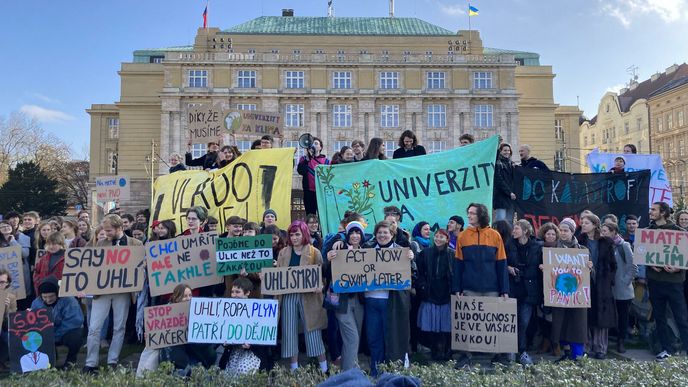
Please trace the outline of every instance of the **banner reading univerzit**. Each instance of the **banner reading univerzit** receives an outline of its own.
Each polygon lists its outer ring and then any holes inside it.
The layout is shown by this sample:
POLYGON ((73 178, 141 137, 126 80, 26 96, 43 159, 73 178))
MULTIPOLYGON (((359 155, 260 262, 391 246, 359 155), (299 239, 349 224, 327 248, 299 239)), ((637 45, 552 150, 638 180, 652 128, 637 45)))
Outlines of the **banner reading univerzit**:
POLYGON ((277 149, 253 150, 245 153, 232 163, 223 168, 211 171, 182 171, 157 178, 154 185, 154 193, 152 202, 153 220, 171 220, 175 222, 178 230, 184 230, 187 226, 185 219, 187 210, 195 205, 208 209, 208 215, 220 220, 218 229, 224 230, 225 222, 230 216, 237 215, 249 221, 261 222, 263 213, 267 209, 274 209, 278 215, 277 223, 280 228, 286 229, 290 221, 294 148, 275 148, 277 149))
POLYGON ((548 222, 559 223, 564 217, 571 217, 577 222, 581 212, 587 209, 601 217, 609 213, 616 215, 621 223, 628 214, 637 215, 641 227, 648 225, 647 212, 650 172, 646 170, 621 174, 601 173, 589 174, 573 174, 518 167, 514 169, 514 188, 517 198, 515 202, 518 217, 530 221, 536 230, 542 225, 548 222))
POLYGON ((494 169, 498 140, 496 136, 477 143, 447 151, 423 156, 392 160, 377 160, 328 166, 318 166, 316 170, 316 190, 320 220, 324 235, 337 232, 338 226, 346 211, 355 211, 366 217, 369 224, 368 231, 372 232, 374 225, 384 217, 383 207, 393 205, 399 207, 403 214, 402 227, 410 229, 421 220, 429 222, 433 230, 445 226, 450 216, 464 213, 468 204, 478 202, 485 204, 491 212, 494 169))
POLYGON ((625 160, 625 171, 630 172, 649 169, 651 173, 649 200, 649 206, 658 201, 663 201, 673 207, 672 191, 669 179, 663 165, 661 155, 657 154, 623 154, 603 153, 596 149, 586 156, 586 161, 591 172, 608 172, 614 165, 614 160, 618 157, 623 157, 625 160))

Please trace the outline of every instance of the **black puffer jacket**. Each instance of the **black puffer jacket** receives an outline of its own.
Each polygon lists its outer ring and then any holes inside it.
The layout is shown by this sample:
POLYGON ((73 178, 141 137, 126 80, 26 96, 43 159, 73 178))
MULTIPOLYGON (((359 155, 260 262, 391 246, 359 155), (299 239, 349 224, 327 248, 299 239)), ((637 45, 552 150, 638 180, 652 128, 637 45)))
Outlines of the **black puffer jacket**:
POLYGON ((493 208, 498 209, 508 209, 512 208, 512 201, 510 196, 513 191, 513 164, 510 159, 498 155, 495 165, 494 185, 493 194, 493 208))
POLYGON ((534 238, 530 238, 525 245, 520 245, 520 241, 510 238, 506 244, 507 262, 508 266, 518 269, 518 276, 509 275, 509 293, 510 297, 531 305, 540 305, 543 301, 543 276, 539 266, 542 262, 542 252, 543 244, 534 238), (522 250, 525 256, 520 255, 522 250))

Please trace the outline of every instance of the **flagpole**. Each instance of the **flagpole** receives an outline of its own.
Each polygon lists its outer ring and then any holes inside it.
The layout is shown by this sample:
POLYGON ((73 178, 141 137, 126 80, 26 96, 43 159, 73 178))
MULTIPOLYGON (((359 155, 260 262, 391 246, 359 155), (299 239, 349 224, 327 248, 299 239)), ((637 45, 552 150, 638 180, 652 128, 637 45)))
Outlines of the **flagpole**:
POLYGON ((470 54, 470 47, 472 35, 471 28, 471 18, 470 1, 468 1, 468 19, 469 31, 469 35, 468 39, 469 45, 468 49, 470 54))
MULTIPOLYGON (((209 10, 206 15, 206 25, 205 27, 207 31, 209 23, 209 21, 208 23, 209 17, 209 10)), ((209 6, 209 0, 206 0, 206 10, 208 10, 209 6)))

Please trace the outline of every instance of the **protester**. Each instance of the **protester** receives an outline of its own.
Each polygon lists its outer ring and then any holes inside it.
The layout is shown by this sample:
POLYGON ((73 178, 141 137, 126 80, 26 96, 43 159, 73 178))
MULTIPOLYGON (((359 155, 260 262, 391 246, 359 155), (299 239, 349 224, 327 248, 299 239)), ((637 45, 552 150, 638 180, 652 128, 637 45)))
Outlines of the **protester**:
MULTIPOLYGON (((345 371, 358 366, 358 352, 363 322, 364 311, 361 293, 335 293, 329 285, 325 300, 325 305, 330 305, 334 312, 338 323, 342 341, 341 354, 341 368, 345 371)), ((363 225, 359 222, 354 221, 347 224, 345 231, 346 235, 345 245, 341 249, 355 250, 360 248, 365 242, 365 233, 363 225)), ((330 250, 327 255, 328 260, 323 264, 323 274, 327 281, 332 282, 331 265, 331 261, 334 260, 337 254, 336 250, 330 250)))
POLYGON ((286 246, 286 241, 284 237, 284 232, 275 225, 269 225, 261 229, 260 234, 267 234, 272 235, 272 239, 273 259, 276 260, 280 251, 286 246))
POLYGON ((218 219, 212 216, 208 216, 207 220, 206 221, 205 231, 210 232, 217 232, 219 223, 218 219))
MULTIPOLYGON (((306 352, 308 357, 317 357, 322 372, 327 372, 328 368, 321 330, 327 327, 327 319, 325 311, 322 307, 323 303, 323 293, 319 290, 313 293, 290 293, 278 297, 281 309, 280 315, 282 327, 282 358, 289 358, 291 370, 298 369, 298 357, 299 351, 298 347, 299 325, 302 324, 306 345, 306 352)), ((287 245, 278 255, 276 267, 289 267, 311 265, 323 265, 321 253, 310 244, 309 231, 305 223, 297 220, 292 223, 287 230, 288 236, 287 245)))
POLYGON ((12 233, 12 227, 10 223, 6 220, 0 220, 0 247, 19 246, 19 244, 12 233))
MULTIPOLYGON (((654 266, 646 268, 647 280, 649 291, 650 302, 652 306, 652 313, 654 317, 661 346, 661 351, 656 355, 655 360, 661 362, 669 358, 672 351, 672 344, 669 334, 670 329, 667 323, 667 305, 671 308, 675 323, 678 328, 683 348, 688 350, 688 313, 684 296, 683 284, 685 280, 685 270, 666 265, 664 266, 654 266)), ((671 221, 672 208, 664 202, 655 202, 650 209, 649 216, 651 223, 648 229, 681 230, 678 226, 671 221)))
POLYGON ((266 209, 263 214, 263 218, 262 227, 266 227, 272 225, 276 225, 277 218, 277 214, 275 210, 271 209, 266 209))
POLYGON ((86 246, 87 241, 82 238, 78 236, 78 226, 75 221, 69 220, 63 221, 63 226, 60 231, 64 237, 65 241, 66 248, 77 248, 86 246))
POLYGON ((412 247, 414 251, 414 254, 418 254, 422 250, 431 247, 431 242, 430 238, 431 234, 431 228, 428 222, 422 221, 417 223, 412 232, 413 242, 417 243, 417 247, 412 247))
POLYGON ((54 327, 54 334, 55 346, 66 346, 68 350, 66 358, 62 366, 56 368, 63 368, 76 366, 78 352, 83 344, 84 339, 82 334, 83 330, 84 319, 82 311, 78 301, 73 297, 59 297, 59 286, 56 277, 47 277, 39 284, 38 289, 39 297, 34 300, 31 305, 32 310, 43 308, 47 308, 54 327))
POLYGON ((384 141, 380 138, 375 137, 371 139, 368 146, 365 154, 362 161, 369 160, 385 160, 387 159, 386 155, 386 151, 384 141))
POLYGON ((355 155, 351 147, 347 146, 343 146, 340 151, 336 153, 333 156, 331 164, 333 165, 350 163, 355 161, 355 155))
POLYGON ((145 244, 147 241, 147 236, 146 234, 148 230, 147 224, 145 223, 136 223, 131 227, 132 233, 132 237, 139 240, 140 241, 145 244))
POLYGON ((181 235, 191 235, 204 232, 204 228, 207 217, 207 210, 204 208, 199 206, 195 206, 188 209, 186 213, 186 219, 188 227, 181 235))
MULTIPOLYGON (((77 223, 78 228, 77 235, 81 238, 87 242, 91 240, 93 233, 93 231, 91 225, 89 221, 84 219, 79 219, 77 223)), ((40 232, 40 225, 39 227, 39 234, 40 232)))
POLYGON ((388 206, 383 209, 385 215, 384 220, 390 223, 390 229, 394 235, 394 239, 395 243, 401 247, 410 247, 410 242, 412 238, 411 234, 407 231, 400 227, 399 224, 401 222, 402 218, 401 210, 395 206, 388 206))
POLYGON ((614 159, 614 167, 610 168, 610 173, 615 174, 621 174, 625 173, 625 166, 626 162, 624 157, 620 156, 619 156, 614 159))
POLYGON ((459 235, 463 229, 464 225, 464 220, 461 216, 455 215, 449 218, 447 226, 447 231, 449 235, 449 240, 448 245, 452 250, 456 250, 456 242, 459 235))
POLYGON ((311 243, 316 249, 321 250, 323 247, 323 242, 322 237, 320 234, 320 225, 318 216, 313 214, 309 214, 306 218, 306 222, 308 226, 310 234, 311 239, 311 243))
POLYGON ((261 139, 256 139, 258 140, 254 140, 251 145, 250 150, 260 150, 261 148, 261 139))
POLYGON ((37 263, 33 275, 33 279, 35 294, 38 294, 38 285, 46 278, 50 276, 54 277, 59 281, 62 277, 66 249, 64 236, 59 232, 53 232, 47 237, 45 249, 48 255, 47 255, 37 263))
MULTIPOLYGON (((378 370, 377 365, 384 361, 391 361, 404 360, 410 349, 410 291, 406 290, 397 291, 379 290, 365 292, 365 323, 368 346, 370 351, 371 375, 378 376, 378 370)), ((400 247, 394 242, 390 224, 386 221, 381 221, 374 227, 374 238, 365 244, 363 248, 372 248, 379 249, 400 247)), ((412 260, 413 252, 409 251, 412 260)))
POLYGON ((142 210, 137 211, 135 217, 135 222, 138 223, 142 223, 146 225, 148 225, 149 222, 150 212, 148 209, 140 209, 142 210))
MULTIPOLYGON (((576 360, 584 355, 585 351, 584 346, 588 339, 588 308, 576 308, 552 307, 552 326, 551 337, 553 342, 559 342, 562 347, 568 346, 569 348, 559 360, 576 360)), ((559 240, 557 244, 557 248, 574 249, 579 249, 581 248, 574 234, 577 227, 575 222, 570 218, 565 218, 560 221, 559 228, 559 240)), ((589 260, 587 265, 589 269, 593 269, 593 261, 589 260)))
POLYGON ((519 149, 519 155, 521 159, 521 167, 529 168, 534 169, 538 169, 546 171, 550 170, 545 163, 535 158, 530 156, 531 150, 529 144, 522 144, 519 149))
MULTIPOLYGON (((4 300, 0 300, 0 302, 4 302, 4 311, 3 322, 0 328, 0 371, 5 371, 8 365, 6 363, 9 357, 9 346, 8 323, 10 314, 17 312, 17 302, 16 295, 13 293, 8 291, 4 300)), ((10 272, 5 268, 0 268, 0 289, 8 290, 12 281, 10 272)))
POLYGON ((514 206, 513 202, 517 199, 513 189, 513 164, 511 160, 512 152, 510 144, 506 143, 502 143, 499 147, 495 167, 493 196, 494 220, 506 220, 513 223, 514 213, 514 206))
POLYGON ((185 155, 185 164, 190 167, 194 166, 203 167, 203 169, 214 169, 217 158, 217 154, 220 146, 219 142, 211 141, 207 143, 207 153, 198 158, 194 159, 192 157, 191 150, 192 144, 190 139, 188 144, 187 151, 185 155))
POLYGON ((464 146, 469 145, 475 143, 475 139, 473 135, 467 133, 460 135, 459 140, 460 146, 464 146))
POLYGON ((594 268, 591 278, 591 307, 589 311, 588 325, 590 329, 590 337, 589 346, 597 359, 605 359, 608 345, 608 330, 617 326, 617 316, 613 290, 613 284, 617 269, 614 248, 614 243, 611 239, 601 236, 601 225, 600 220, 595 214, 588 214, 581 217, 581 226, 582 236, 581 245, 588 248, 590 252, 590 259, 593 263, 594 268))
POLYGON ((619 234, 619 230, 617 224, 603 224, 601 228, 601 236, 609 238, 614 242, 614 251, 616 264, 617 268, 615 276, 613 288, 614 296, 618 318, 617 331, 618 342, 617 343, 617 351, 620 353, 626 353, 625 342, 628 335, 630 306, 632 301, 635 297, 633 285, 633 281, 638 273, 638 268, 633 262, 633 254, 630 244, 624 241, 619 234))
POLYGON ((229 217, 226 221, 225 228, 225 232, 219 235, 222 237, 226 237, 230 238, 235 237, 239 237, 243 235, 243 226, 246 222, 244 219, 238 216, 234 215, 229 217))
POLYGON ((153 221, 151 228, 153 232, 150 241, 162 240, 171 239, 176 237, 176 226, 174 222, 170 220, 166 220, 162 221, 153 221))
POLYGON ((623 153, 626 154, 637 154, 637 147, 633 144, 626 144, 625 146, 624 144, 623 153))
POLYGON ((169 157, 169 172, 170 174, 175 172, 182 171, 186 170, 186 166, 182 163, 182 156, 178 153, 171 153, 169 157))
POLYGON ((321 154, 323 147, 323 143, 321 139, 315 137, 311 146, 307 150, 306 154, 299 159, 297 166, 297 171, 302 177, 302 183, 305 209, 307 214, 316 214, 318 211, 317 199, 315 191, 315 170, 318 165, 328 165, 330 162, 325 155, 321 154))
POLYGON ((260 232, 260 227, 257 223, 253 222, 246 222, 242 227, 242 235, 245 236, 255 236, 259 234, 260 232))
POLYGON ((364 158, 365 154, 365 145, 363 141, 359 140, 353 140, 352 143, 351 148, 354 154, 354 160, 352 161, 360 161, 364 158))
POLYGON ((79 221, 83 221, 81 220, 88 222, 90 225, 91 220, 90 219, 90 215, 88 211, 86 210, 80 210, 78 213, 77 217, 79 221))
POLYGON ((102 225, 98 225, 94 231, 93 235, 91 239, 87 244, 88 248, 89 247, 97 246, 97 243, 103 241, 107 239, 107 236, 104 231, 102 225))
POLYGON ((218 158, 217 167, 222 168, 228 165, 237 159, 241 154, 237 147, 232 145, 225 145, 219 150, 218 154, 218 158))
MULTIPOLYGON (((546 353, 551 350, 554 356, 561 357, 561 349, 558 340, 552 340, 552 315, 550 307, 546 307, 541 303, 541 307, 536 308, 536 312, 539 331, 542 338, 540 353, 546 353)), ((559 230, 557 226, 550 222, 544 224, 538 229, 537 238, 542 242, 544 247, 556 247, 559 239, 559 230)))
MULTIPOLYGON (((489 214, 485 205, 478 203, 471 203, 467 209, 467 213, 469 225, 459 236, 457 243, 455 267, 453 272, 452 293, 469 296, 500 297, 508 298, 509 289, 506 252, 500 235, 489 226, 489 214)), ((472 355, 464 352, 456 365, 459 368, 470 364, 472 355)))
POLYGON ((618 218, 616 215, 612 214, 605 214, 601 219, 601 223, 604 224, 614 224, 618 225, 618 218))
POLYGON ((424 147, 418 144, 418 140, 414 132, 410 130, 405 130, 400 136, 398 144, 399 148, 394 151, 393 155, 393 159, 405 158, 409 157, 420 156, 424 155, 427 153, 424 147))
POLYGON ((682 228, 684 231, 688 231, 688 211, 686 210, 679 210, 675 215, 676 222, 678 226, 682 228))
MULTIPOLYGON (((89 323, 87 342, 87 353, 84 372, 92 374, 98 366, 100 345, 101 329, 112 308, 113 315, 113 337, 108 351, 107 362, 109 366, 116 368, 124 339, 126 322, 132 300, 130 292, 95 296, 92 302, 92 310, 89 323)), ((97 243, 97 246, 142 246, 141 242, 124 234, 122 219, 116 215, 106 215, 101 223, 107 239, 97 243)))
POLYGON ((624 240, 630 244, 631 248, 633 248, 635 237, 635 233, 638 226, 638 219, 636 215, 631 214, 626 215, 626 220, 625 224, 626 228, 626 232, 624 236, 624 240))
POLYGON ((33 245, 35 237, 35 233, 36 229, 35 227, 40 221, 40 217, 38 213, 34 211, 29 211, 24 214, 22 218, 22 231, 25 235, 29 237, 32 245, 33 245))
POLYGON ((420 303, 417 320, 413 321, 426 337, 425 341, 429 346, 433 360, 448 361, 451 351, 451 323, 452 319, 450 304, 453 274, 453 269, 455 250, 448 248, 449 235, 445 229, 439 229, 434 236, 433 245, 422 250, 417 259, 418 276, 415 287, 420 299, 420 303))
POLYGON ((273 137, 270 135, 266 135, 261 136, 260 143, 260 148, 263 149, 271 149, 273 146, 273 137))

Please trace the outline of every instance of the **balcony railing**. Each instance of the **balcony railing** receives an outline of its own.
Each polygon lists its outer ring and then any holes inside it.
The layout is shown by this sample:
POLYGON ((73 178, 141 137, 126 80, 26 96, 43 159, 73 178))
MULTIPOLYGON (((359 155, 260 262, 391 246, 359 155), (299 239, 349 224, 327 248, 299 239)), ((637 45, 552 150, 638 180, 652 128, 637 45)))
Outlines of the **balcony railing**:
POLYGON ((218 52, 167 52, 165 58, 165 62, 196 63, 202 62, 223 63, 249 63, 304 64, 418 64, 491 64, 516 65, 514 55, 503 54, 495 55, 450 55, 402 54, 398 55, 374 54, 286 54, 264 53, 240 53, 218 52))

